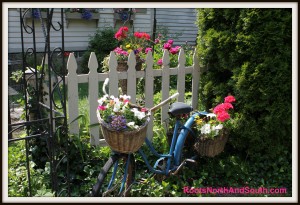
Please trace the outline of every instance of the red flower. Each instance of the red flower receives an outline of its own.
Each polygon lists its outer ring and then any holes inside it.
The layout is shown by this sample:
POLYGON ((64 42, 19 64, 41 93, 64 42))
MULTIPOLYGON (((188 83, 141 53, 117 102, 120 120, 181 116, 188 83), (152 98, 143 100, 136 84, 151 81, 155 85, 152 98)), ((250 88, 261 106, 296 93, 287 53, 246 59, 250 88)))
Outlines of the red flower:
POLYGON ((135 31, 134 36, 137 38, 142 38, 142 33, 136 32, 135 31))
POLYGON ((120 27, 118 31, 116 32, 115 37, 115 38, 119 40, 119 41, 127 37, 128 27, 123 26, 125 27, 120 27))
POLYGON ((225 111, 218 113, 217 117, 217 121, 218 120, 222 122, 226 121, 226 120, 230 119, 230 115, 225 111))
POLYGON ((225 98, 224 102, 227 103, 235 102, 237 100, 233 97, 235 96, 230 95, 226 97, 225 98))
POLYGON ((70 52, 64 52, 64 57, 68 57, 70 54, 70 52))

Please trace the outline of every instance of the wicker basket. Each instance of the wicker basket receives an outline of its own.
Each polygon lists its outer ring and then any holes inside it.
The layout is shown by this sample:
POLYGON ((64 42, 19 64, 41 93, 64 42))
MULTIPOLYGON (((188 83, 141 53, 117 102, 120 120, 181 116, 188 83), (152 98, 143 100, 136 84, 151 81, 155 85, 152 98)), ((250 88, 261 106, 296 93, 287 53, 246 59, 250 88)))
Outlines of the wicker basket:
POLYGON ((227 144, 228 138, 228 130, 224 129, 223 129, 221 133, 216 138, 212 139, 204 139, 198 138, 198 139, 194 145, 194 148, 200 156, 214 157, 215 156, 221 153, 224 149, 226 142, 227 144))
POLYGON ((147 129, 150 118, 148 118, 145 124, 137 130, 131 131, 120 131, 112 130, 108 125, 108 124, 101 119, 100 115, 98 115, 98 120, 100 124, 103 135, 107 143, 113 151, 119 152, 122 153, 132 153, 138 151, 138 149, 142 146, 145 141, 147 129))
MULTIPOLYGON (((128 69, 127 61, 120 61, 118 62, 117 71, 124 72, 122 71, 127 71, 128 69)), ((123 80, 119 80, 120 88, 121 86, 122 92, 123 94, 127 94, 127 79, 121 79, 123 80)), ((139 56, 136 56, 136 65, 135 67, 137 71, 140 71, 142 68, 142 61, 139 56)))

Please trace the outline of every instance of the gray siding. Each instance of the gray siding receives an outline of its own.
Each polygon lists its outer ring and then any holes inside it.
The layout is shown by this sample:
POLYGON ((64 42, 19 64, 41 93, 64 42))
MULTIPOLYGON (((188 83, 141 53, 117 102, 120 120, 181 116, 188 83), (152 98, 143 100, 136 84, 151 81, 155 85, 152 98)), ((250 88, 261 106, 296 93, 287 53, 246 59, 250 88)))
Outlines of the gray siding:
MULTIPOLYGON (((102 9, 99 9, 99 20, 94 20, 88 21, 80 19, 74 19, 70 20, 68 26, 64 18, 65 38, 65 50, 67 51, 86 50, 90 36, 94 35, 97 29, 97 28, 102 29, 106 27, 120 26, 120 22, 116 22, 114 19, 113 9, 108 8, 102 9)), ((195 9, 163 9, 161 8, 156 11, 157 25, 167 27, 169 30, 169 34, 174 35, 178 32, 183 34, 174 42, 177 46, 183 44, 187 41, 194 46, 197 34, 197 26, 194 24, 196 15, 195 9)), ((8 53, 14 53, 21 52, 20 16, 19 9, 8 9, 8 53)), ((153 22, 153 9, 147 8, 149 9, 144 9, 144 12, 138 13, 136 15, 133 26, 135 31, 146 32, 152 34, 153 22)), ((41 24, 39 20, 35 20, 36 28, 36 39, 37 51, 43 51, 45 40, 40 24, 41 24)), ((61 46, 61 32, 51 32, 51 46, 56 47, 61 46)), ((24 37, 25 49, 33 46, 32 35, 24 33, 24 37)), ((53 22, 60 21, 60 9, 54 9, 53 22)), ((31 22, 31 18, 26 21, 30 26, 31 22)))
POLYGON ((196 37, 197 37, 198 29, 195 23, 196 17, 196 10, 192 8, 158 8, 156 9, 156 13, 157 25, 160 26, 167 27, 170 35, 183 34, 177 38, 179 39, 174 40, 174 44, 179 45, 183 45, 187 40, 189 44, 194 45, 195 45, 196 37))

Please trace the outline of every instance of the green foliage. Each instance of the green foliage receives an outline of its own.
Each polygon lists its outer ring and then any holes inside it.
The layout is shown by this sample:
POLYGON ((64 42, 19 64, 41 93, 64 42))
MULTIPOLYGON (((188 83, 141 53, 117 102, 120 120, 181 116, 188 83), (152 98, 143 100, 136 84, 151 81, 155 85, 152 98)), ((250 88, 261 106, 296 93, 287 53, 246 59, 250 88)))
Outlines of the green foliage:
POLYGON ((257 153, 273 156, 277 156, 285 150, 291 152, 292 126, 292 82, 291 75, 292 69, 291 46, 292 16, 291 9, 198 9, 198 25, 199 29, 198 46, 199 55, 203 66, 207 68, 201 77, 200 93, 202 101, 201 102, 206 109, 213 107, 218 101, 229 93, 233 94, 237 98, 236 108, 238 120, 237 126, 232 133, 233 140, 232 141, 234 148, 253 156, 257 153))
MULTIPOLYGON (((24 140, 19 142, 15 142, 10 144, 8 148, 8 196, 12 197, 29 196, 29 191, 27 175, 26 154, 25 144, 24 140)), ((49 163, 47 164, 45 169, 35 169, 35 164, 30 159, 29 166, 31 177, 32 196, 54 196, 50 188, 50 176, 49 163)))
POLYGON ((83 55, 81 63, 81 68, 80 73, 88 73, 89 71, 88 67, 87 67, 89 59, 90 54, 91 52, 95 52, 99 65, 100 70, 99 68, 98 72, 102 72, 102 63, 101 63, 106 56, 115 48, 117 47, 118 43, 118 42, 114 37, 115 32, 113 28, 106 28, 103 30, 97 30, 94 36, 90 37, 88 48, 87 50, 83 55))

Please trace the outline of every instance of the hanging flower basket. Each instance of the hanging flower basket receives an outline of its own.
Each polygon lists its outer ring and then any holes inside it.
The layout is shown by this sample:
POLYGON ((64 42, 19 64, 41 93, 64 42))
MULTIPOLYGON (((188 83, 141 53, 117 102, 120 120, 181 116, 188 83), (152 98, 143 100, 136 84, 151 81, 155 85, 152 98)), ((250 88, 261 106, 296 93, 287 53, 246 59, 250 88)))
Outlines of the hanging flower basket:
POLYGON ((227 129, 222 129, 224 130, 221 130, 219 135, 213 139, 208 138, 198 137, 195 144, 194 143, 194 148, 200 156, 214 157, 222 152, 223 152, 225 146, 228 140, 228 135, 229 133, 227 129))
POLYGON ((142 146, 145 141, 147 129, 150 119, 151 118, 148 118, 144 125, 139 128, 139 129, 132 131, 118 131, 111 129, 109 125, 101 119, 100 115, 98 113, 98 120, 100 124, 102 132, 102 133, 107 143, 112 150, 117 152, 124 153, 132 153, 138 151, 138 149, 142 146))

